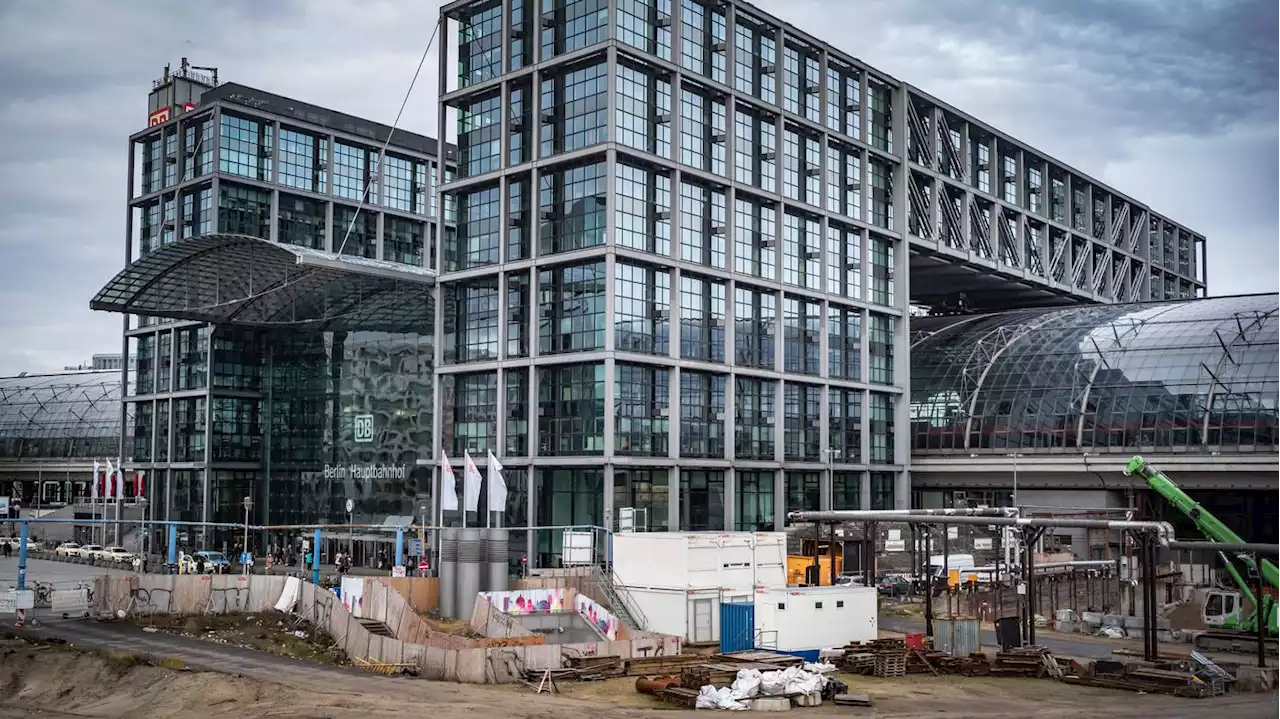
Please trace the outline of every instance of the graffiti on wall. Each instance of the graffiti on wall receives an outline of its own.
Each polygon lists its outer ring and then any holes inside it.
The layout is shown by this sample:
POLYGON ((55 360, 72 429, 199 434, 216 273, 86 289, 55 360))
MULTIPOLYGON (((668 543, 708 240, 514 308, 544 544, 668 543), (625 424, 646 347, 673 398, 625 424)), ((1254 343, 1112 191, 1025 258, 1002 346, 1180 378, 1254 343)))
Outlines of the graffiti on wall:
POLYGON ((558 613, 565 611, 565 588, 553 588, 551 589, 528 589, 498 592, 490 592, 480 593, 483 597, 502 612, 507 614, 516 615, 558 613))
POLYGON ((594 625, 610 640, 617 640, 618 620, 614 615, 590 598, 582 594, 577 594, 575 598, 575 612, 594 625))

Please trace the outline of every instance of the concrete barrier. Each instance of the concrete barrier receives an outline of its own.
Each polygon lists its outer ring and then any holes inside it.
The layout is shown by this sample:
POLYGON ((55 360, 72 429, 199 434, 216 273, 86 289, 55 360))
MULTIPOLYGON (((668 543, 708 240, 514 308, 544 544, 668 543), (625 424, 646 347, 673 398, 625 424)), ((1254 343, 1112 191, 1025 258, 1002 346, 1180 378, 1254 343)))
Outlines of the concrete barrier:
MULTIPOLYGON (((366 617, 386 623, 398 636, 391 638, 371 634, 351 615, 333 592, 304 581, 292 614, 302 617, 327 633, 347 656, 391 663, 416 665, 425 678, 470 683, 505 683, 515 681, 521 671, 562 667, 565 655, 643 657, 679 654, 683 645, 678 637, 637 632, 633 639, 575 644, 509 646, 516 641, 502 641, 506 646, 475 646, 476 640, 432 631, 398 592, 375 579, 366 588, 366 617), (406 635, 423 641, 407 641, 406 635)), ((94 611, 101 615, 164 613, 197 615, 242 612, 270 612, 283 591, 286 577, 259 575, 142 575, 103 576, 95 580, 94 611)))

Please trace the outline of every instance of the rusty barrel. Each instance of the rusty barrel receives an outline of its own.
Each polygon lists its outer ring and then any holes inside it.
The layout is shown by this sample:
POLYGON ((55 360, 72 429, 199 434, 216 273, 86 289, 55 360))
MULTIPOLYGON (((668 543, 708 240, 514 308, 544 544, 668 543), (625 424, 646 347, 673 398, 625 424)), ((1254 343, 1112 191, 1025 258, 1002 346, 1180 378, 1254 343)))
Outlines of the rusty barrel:
POLYGON ((673 676, 659 676, 651 678, 642 677, 637 678, 635 685, 637 692, 647 694, 659 694, 665 689, 672 686, 679 686, 680 682, 679 677, 673 676))

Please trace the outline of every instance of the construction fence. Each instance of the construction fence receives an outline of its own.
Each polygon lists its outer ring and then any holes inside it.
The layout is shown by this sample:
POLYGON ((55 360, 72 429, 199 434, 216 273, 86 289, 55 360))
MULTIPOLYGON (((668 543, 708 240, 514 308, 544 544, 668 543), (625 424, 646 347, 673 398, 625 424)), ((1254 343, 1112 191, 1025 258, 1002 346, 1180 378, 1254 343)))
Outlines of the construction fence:
POLYGON ((353 578, 362 584, 358 599, 344 588, 343 596, 295 577, 251 575, 137 575, 104 576, 95 580, 92 611, 95 615, 114 617, 154 613, 201 614, 284 612, 326 633, 352 660, 415 665, 425 678, 472 683, 509 683, 523 677, 527 672, 564 667, 564 656, 617 656, 625 658, 678 655, 683 647, 678 637, 633 631, 631 639, 573 644, 513 646, 476 646, 485 640, 453 635, 431 629, 399 591, 382 578, 353 578), (385 626, 391 637, 372 633, 365 625, 371 621, 385 626))

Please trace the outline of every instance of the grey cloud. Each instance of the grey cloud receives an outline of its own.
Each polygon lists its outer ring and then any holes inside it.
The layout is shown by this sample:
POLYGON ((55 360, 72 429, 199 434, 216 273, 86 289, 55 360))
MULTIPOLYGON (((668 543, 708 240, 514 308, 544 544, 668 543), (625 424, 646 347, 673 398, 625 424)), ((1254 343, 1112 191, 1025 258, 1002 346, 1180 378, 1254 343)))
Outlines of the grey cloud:
MULTIPOLYGON (((1101 179, 1209 235, 1211 292, 1276 291, 1277 3, 1264 1, 1190 0, 773 0, 759 3, 763 9, 1101 179)), ((147 91, 164 66, 188 55, 194 63, 219 66, 221 77, 390 124, 437 17, 439 3, 408 0, 235 0, 201 4, 160 0, 8 0, 0 5, 0 224, 0 301, 19 310, 0 319, 0 374, 60 367, 119 347, 120 318, 87 311, 88 298, 119 268, 122 258, 126 137, 145 125, 147 91)), ((406 130, 436 134, 434 51, 401 124, 406 130)))

